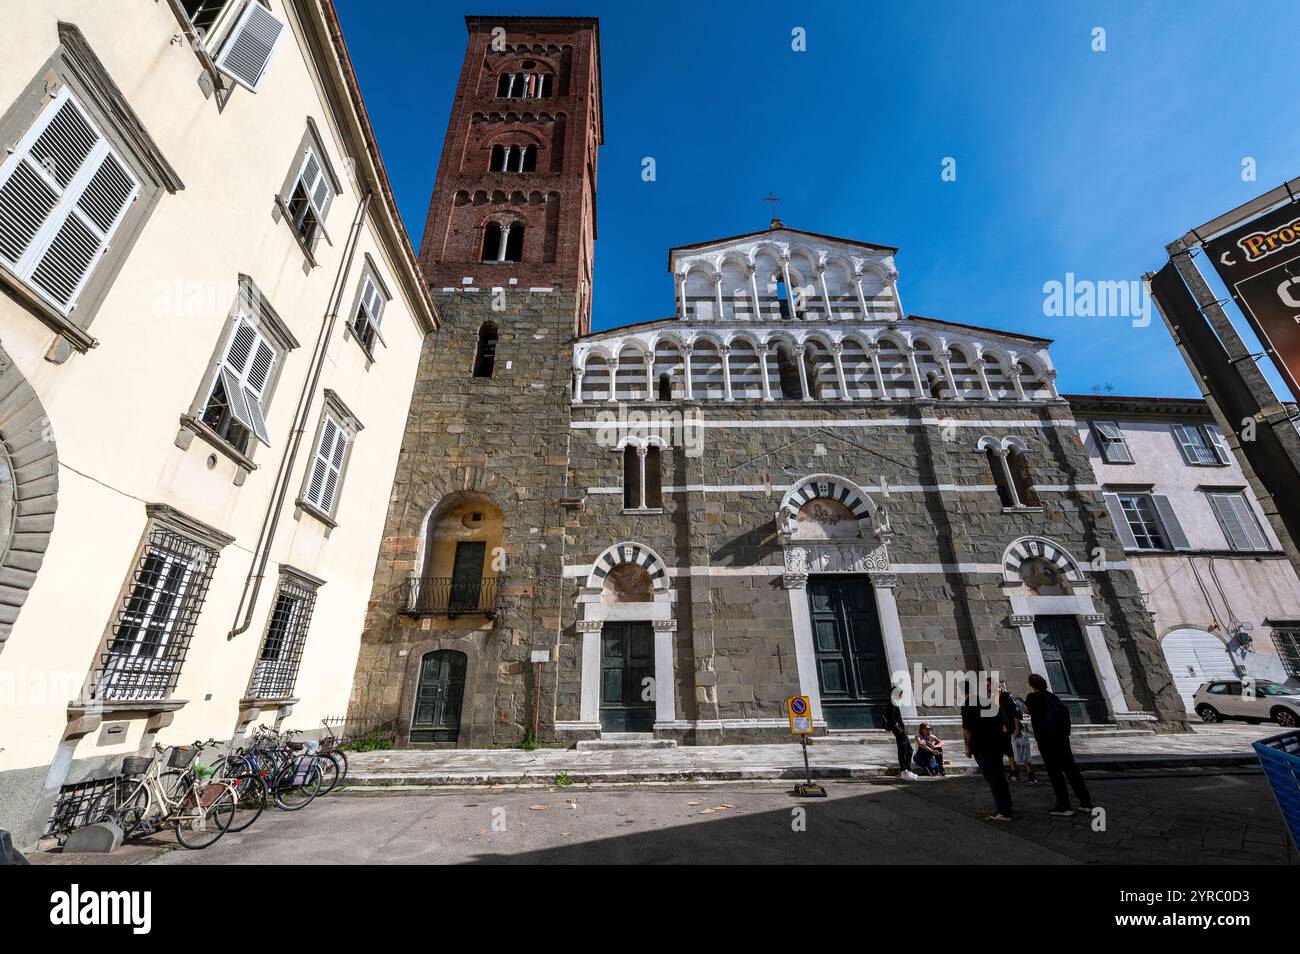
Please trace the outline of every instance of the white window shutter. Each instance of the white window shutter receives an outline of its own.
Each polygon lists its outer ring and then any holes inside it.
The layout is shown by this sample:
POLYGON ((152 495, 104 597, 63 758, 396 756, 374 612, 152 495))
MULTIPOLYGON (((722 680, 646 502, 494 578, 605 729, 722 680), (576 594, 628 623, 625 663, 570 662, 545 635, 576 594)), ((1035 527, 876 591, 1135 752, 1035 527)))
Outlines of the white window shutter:
POLYGON ((341 476, 341 471, 347 444, 346 432, 328 413, 322 423, 320 440, 313 460, 305 498, 314 506, 326 513, 332 512, 341 476))
POLYGON ((1111 493, 1105 493, 1104 498, 1108 511, 1124 550, 1137 550, 1137 542, 1119 500, 1118 495, 1111 493))
POLYGON ((324 217, 326 206, 332 193, 323 165, 316 156, 310 145, 307 149, 299 175, 299 179, 302 183, 312 205, 319 217, 324 217))
POLYGON ((64 315, 74 310, 79 295, 139 191, 139 182, 65 87, 49 104, 0 167, 0 260, 64 315))
POLYGON ((217 67, 245 87, 255 92, 259 89, 277 49, 286 34, 286 25, 277 18, 258 0, 248 0, 247 5, 232 29, 215 61, 217 67))
POLYGON ((1189 434, 1187 426, 1180 424, 1172 424, 1172 430, 1181 453, 1185 461, 1190 464, 1196 464, 1201 463, 1196 443, 1189 434))
POLYGON ((379 291, 377 286, 370 276, 366 276, 364 280, 361 295, 361 306, 366 316, 367 325, 377 339, 387 347, 381 332, 381 321, 385 303, 383 296, 379 291))
POLYGON ((1109 421, 1095 421, 1093 425, 1097 441, 1103 460, 1108 463, 1132 463, 1133 459, 1128 449, 1121 430, 1115 422, 1109 421))
POLYGON ((275 350, 247 319, 240 317, 232 331, 221 371, 221 379, 232 413, 236 419, 265 445, 270 446, 263 405, 264 397, 276 356, 275 350))
POLYGON ((1192 549, 1178 521, 1167 495, 1161 494, 1152 494, 1151 499, 1158 515, 1167 541, 1174 550, 1187 550, 1192 549))
POLYGON ((1205 431, 1209 437, 1214 452, 1220 464, 1227 465, 1232 464, 1232 459, 1224 437, 1216 425, 1207 425, 1205 431))

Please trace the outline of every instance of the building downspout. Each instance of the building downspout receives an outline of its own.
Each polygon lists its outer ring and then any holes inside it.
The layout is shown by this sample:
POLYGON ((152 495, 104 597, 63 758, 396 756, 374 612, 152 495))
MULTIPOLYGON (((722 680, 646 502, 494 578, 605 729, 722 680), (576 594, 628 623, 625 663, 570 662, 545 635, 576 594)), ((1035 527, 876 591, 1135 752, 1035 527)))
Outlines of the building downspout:
POLYGON ((249 630, 265 573, 296 458, 309 420, 314 394, 318 386, 333 330, 338 318, 347 277, 352 265, 360 234, 374 191, 368 189, 359 206, 349 231, 342 263, 332 286, 330 304, 322 322, 307 379, 298 399, 295 427, 278 468, 272 494, 253 554, 253 563, 245 580, 235 618, 235 626, 226 636, 229 641, 249 630))

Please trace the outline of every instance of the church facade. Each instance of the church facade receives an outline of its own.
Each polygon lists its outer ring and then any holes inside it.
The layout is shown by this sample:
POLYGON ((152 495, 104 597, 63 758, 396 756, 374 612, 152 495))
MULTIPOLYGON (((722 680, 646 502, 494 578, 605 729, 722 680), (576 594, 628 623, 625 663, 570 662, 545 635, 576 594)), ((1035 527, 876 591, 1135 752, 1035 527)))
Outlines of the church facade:
POLYGON ((854 733, 877 726, 891 689, 900 688, 904 715, 956 731, 955 685, 991 673, 1020 693, 1030 672, 1042 672, 1083 723, 1177 729, 1187 720, 1068 403, 1057 393, 1048 340, 906 313, 897 292, 896 248, 793 228, 774 218, 766 230, 670 249, 675 314, 594 333, 589 330, 597 152, 602 136, 598 23, 582 18, 468 18, 469 42, 419 258, 444 323, 426 342, 379 557, 350 707, 353 726, 389 725, 399 744, 479 747, 522 742, 565 743, 635 733, 699 744, 789 740, 785 698, 808 695, 817 731, 854 733))

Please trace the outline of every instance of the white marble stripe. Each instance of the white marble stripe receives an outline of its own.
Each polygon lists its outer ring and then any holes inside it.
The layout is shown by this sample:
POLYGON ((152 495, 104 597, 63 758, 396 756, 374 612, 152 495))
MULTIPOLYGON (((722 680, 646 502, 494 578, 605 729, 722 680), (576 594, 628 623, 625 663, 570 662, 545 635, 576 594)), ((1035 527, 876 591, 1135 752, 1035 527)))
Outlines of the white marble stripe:
MULTIPOLYGON (((709 485, 692 484, 680 486, 666 486, 661 489, 666 494, 701 493, 784 493, 791 485, 738 484, 734 485, 709 485)), ((959 485, 951 484, 929 485, 899 485, 889 484, 888 494, 903 493, 988 492, 997 492, 997 485, 959 485)), ((1062 493, 1100 491, 1100 485, 1092 484, 1075 485, 1034 485, 1033 490, 1040 492, 1057 492, 1062 493)), ((623 492, 621 487, 588 487, 585 492, 590 495, 619 495, 623 492)), ((879 486, 863 484, 863 489, 871 493, 884 496, 879 486)))
MULTIPOLYGON (((994 575, 1002 575, 1003 565, 994 563, 955 563, 903 564, 891 564, 887 572, 905 575, 935 575, 955 573, 976 573, 994 575)), ((672 567, 665 569, 670 577, 776 576, 784 574, 785 570, 782 565, 756 565, 752 566, 698 566, 682 568, 672 567)), ((564 566, 564 578, 586 578, 592 571, 591 564, 564 566)), ((1129 570, 1128 561, 1106 561, 1101 568, 1102 573, 1129 570)), ((1080 568, 1084 573, 1098 572, 1089 564, 1083 564, 1080 568)))
MULTIPOLYGON (((690 425, 696 427, 732 429, 781 428, 841 428, 931 426, 947 426, 974 428, 1052 428, 1059 427, 1076 428, 1076 424, 1072 419, 1047 421, 1033 420, 943 420, 935 418, 912 419, 896 418, 874 419, 780 419, 733 421, 703 419, 690 421, 690 425)), ((638 426, 614 421, 591 420, 587 421, 571 421, 571 429, 585 430, 624 426, 638 426)))

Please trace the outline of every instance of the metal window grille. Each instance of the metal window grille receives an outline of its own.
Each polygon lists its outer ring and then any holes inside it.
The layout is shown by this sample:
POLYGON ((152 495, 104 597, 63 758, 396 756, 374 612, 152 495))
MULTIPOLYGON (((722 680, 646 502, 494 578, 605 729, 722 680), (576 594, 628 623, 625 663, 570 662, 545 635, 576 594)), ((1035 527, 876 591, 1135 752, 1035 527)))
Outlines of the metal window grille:
POLYGON ((1282 628, 1274 628, 1272 635, 1274 643, 1284 670, 1289 678, 1300 678, 1300 627, 1292 627, 1282 628))
POLYGON ((91 697, 102 700, 159 700, 168 698, 175 688, 218 556, 217 550, 162 527, 153 528, 132 575, 124 600, 118 611, 111 636, 91 679, 91 697))
POLYGON ((295 582, 283 581, 277 594, 250 687, 250 698, 273 699, 290 697, 293 692, 316 597, 314 590, 295 582))
POLYGON ((97 809, 105 795, 110 792, 117 782, 117 778, 105 778, 63 785, 50 818, 46 825, 43 837, 55 836, 60 837, 96 821, 97 809))

